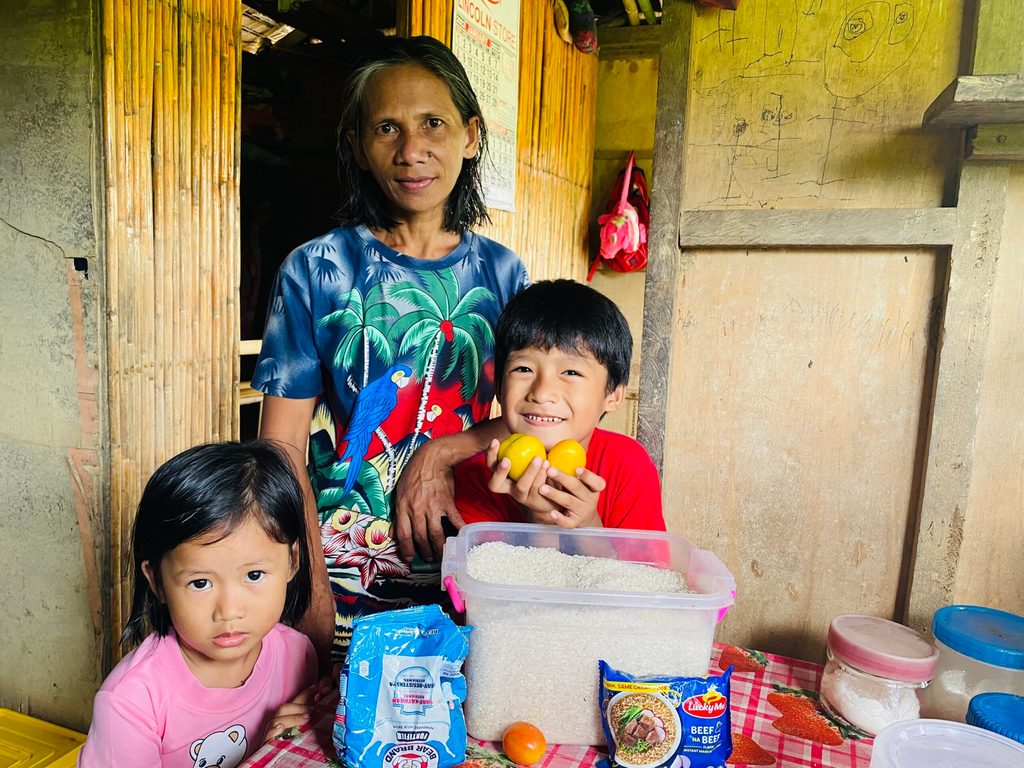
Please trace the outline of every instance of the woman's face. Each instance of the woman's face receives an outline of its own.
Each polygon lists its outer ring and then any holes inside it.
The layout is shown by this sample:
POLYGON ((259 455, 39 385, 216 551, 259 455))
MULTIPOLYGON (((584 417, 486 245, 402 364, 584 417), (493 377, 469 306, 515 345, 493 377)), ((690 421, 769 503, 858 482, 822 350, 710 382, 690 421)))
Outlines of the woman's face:
POLYGON ((418 64, 404 64, 386 68, 375 74, 366 85, 360 135, 348 134, 360 167, 371 173, 391 204, 392 215, 401 223, 436 219, 438 228, 443 227, 446 203, 461 172, 463 161, 475 156, 478 146, 478 118, 473 117, 464 125, 447 87, 440 79, 418 64))

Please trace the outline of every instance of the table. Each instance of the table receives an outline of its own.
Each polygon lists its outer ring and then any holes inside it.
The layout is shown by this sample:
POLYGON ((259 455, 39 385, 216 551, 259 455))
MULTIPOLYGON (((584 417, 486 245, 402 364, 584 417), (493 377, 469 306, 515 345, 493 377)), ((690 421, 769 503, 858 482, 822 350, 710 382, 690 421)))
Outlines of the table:
MULTIPOLYGON (((711 670, 717 674, 720 663, 736 665, 731 684, 730 705, 734 743, 733 756, 726 762, 738 766, 772 765, 778 768, 869 768, 872 740, 846 723, 838 723, 821 711, 816 695, 823 667, 813 663, 716 644, 712 655, 711 670)), ((331 732, 336 701, 328 703, 295 738, 269 743, 256 752, 241 768, 319 768, 341 764, 324 755, 333 755, 331 732)), ((553 744, 535 768, 593 768, 607 754, 592 747, 553 744)), ((470 740, 468 762, 475 768, 507 768, 510 762, 495 752, 495 745, 470 740)))

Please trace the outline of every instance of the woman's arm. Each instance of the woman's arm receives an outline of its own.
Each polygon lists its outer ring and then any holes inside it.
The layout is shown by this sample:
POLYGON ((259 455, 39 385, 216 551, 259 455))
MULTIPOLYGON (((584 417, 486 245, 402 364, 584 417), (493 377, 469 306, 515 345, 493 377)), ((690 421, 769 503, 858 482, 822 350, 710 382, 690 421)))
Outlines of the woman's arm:
POLYGON ((308 636, 316 649, 321 675, 331 675, 331 653, 336 629, 335 606, 328 578, 320 534, 319 516, 306 467, 306 453, 312 416, 316 398, 292 399, 266 395, 263 399, 260 437, 275 443, 286 453, 303 494, 306 517, 307 541, 311 571, 312 587, 311 604, 296 628, 308 636))
POLYGON ((402 557, 409 562, 418 551, 423 560, 432 561, 442 555, 445 538, 440 519, 446 516, 456 528, 461 528, 464 523, 454 504, 452 467, 486 448, 492 439, 502 439, 509 434, 502 420, 497 418, 478 423, 466 431, 431 440, 418 447, 399 477, 394 525, 402 557))

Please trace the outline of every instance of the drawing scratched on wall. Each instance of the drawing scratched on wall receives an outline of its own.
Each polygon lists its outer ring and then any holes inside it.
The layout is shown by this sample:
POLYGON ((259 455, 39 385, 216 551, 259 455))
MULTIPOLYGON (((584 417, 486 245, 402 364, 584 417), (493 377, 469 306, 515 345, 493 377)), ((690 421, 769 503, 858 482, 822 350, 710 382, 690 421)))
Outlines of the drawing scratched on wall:
MULTIPOLYGON (((941 199, 943 173, 934 158, 950 137, 920 134, 920 115, 956 71, 956 31, 936 21, 931 0, 748 0, 735 12, 703 10, 695 20, 688 134, 687 178, 697 180, 685 191, 685 207, 794 207, 848 205, 935 206, 941 199)), ((946 19, 959 11, 942 5, 946 19)))

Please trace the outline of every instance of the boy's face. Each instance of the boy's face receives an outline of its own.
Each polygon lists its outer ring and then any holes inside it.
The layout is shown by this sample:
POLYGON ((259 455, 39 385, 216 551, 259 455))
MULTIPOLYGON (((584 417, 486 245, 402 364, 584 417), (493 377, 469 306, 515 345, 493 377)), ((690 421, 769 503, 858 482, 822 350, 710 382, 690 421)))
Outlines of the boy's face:
POLYGON ((556 348, 544 350, 534 346, 511 352, 505 363, 500 395, 503 419, 510 431, 537 436, 548 450, 561 440, 574 439, 587 448, 592 433, 604 413, 617 409, 623 400, 625 387, 621 385, 611 392, 607 392, 607 369, 588 352, 575 353, 556 348))

